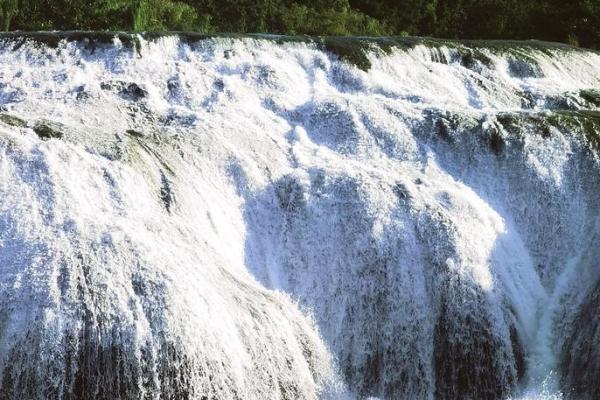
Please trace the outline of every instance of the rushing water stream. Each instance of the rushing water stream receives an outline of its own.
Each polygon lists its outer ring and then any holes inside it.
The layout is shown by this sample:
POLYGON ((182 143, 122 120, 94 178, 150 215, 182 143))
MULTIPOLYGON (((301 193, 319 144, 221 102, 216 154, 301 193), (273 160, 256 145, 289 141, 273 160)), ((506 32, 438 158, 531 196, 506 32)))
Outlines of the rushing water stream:
POLYGON ((0 38, 0 399, 6 399, 433 399, 600 399, 600 155, 600 55, 594 52, 535 42, 458 43, 420 39, 312 39, 269 37, 114 36, 110 34, 11 34, 0 38))

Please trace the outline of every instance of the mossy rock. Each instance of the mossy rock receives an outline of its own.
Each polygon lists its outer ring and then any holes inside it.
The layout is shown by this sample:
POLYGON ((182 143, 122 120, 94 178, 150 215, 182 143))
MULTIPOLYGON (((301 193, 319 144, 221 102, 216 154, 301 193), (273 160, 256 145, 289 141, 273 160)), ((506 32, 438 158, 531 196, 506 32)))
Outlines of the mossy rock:
POLYGON ((511 136, 520 138, 524 136, 527 131, 536 133, 540 135, 544 138, 549 138, 552 134, 552 127, 568 135, 580 136, 592 151, 600 152, 600 111, 584 110, 560 110, 558 111, 539 113, 501 113, 496 115, 496 119, 511 136))
POLYGON ((584 110, 580 110, 576 111, 560 111, 556 112, 550 117, 553 123, 558 127, 564 127, 572 131, 581 133, 591 149, 597 152, 600 152, 600 111, 584 110))
POLYGON ((477 70, 478 66, 482 65, 490 69, 493 65, 493 61, 480 49, 474 49, 462 48, 457 51, 460 57, 460 62, 462 66, 468 69, 473 70, 477 70))
POLYGON ((597 107, 600 107, 600 91, 593 89, 584 89, 579 92, 579 96, 584 100, 589 103, 597 107))
POLYGON ((100 89, 108 91, 114 91, 118 93, 123 98, 127 100, 134 101, 138 101, 148 96, 148 92, 138 84, 133 82, 126 82, 117 80, 115 81, 100 82, 100 89))
POLYGON ((518 60, 513 69, 517 74, 539 74, 540 70, 535 63, 530 64, 534 52, 541 52, 550 55, 557 51, 566 52, 576 51, 597 52, 593 50, 582 49, 558 43, 536 41, 464 40, 439 39, 427 37, 394 36, 380 37, 356 36, 327 36, 323 37, 300 35, 246 34, 209 34, 186 32, 149 32, 137 33, 133 32, 85 31, 65 31, 61 32, 14 32, 0 33, 0 41, 17 48, 27 43, 34 43, 51 47, 58 47, 61 43, 75 41, 82 44, 89 52, 94 52, 97 47, 111 46, 115 38, 119 39, 123 46, 135 50, 140 56, 141 38, 151 41, 170 36, 176 36, 183 42, 191 45, 203 41, 221 38, 230 39, 250 39, 271 41, 277 43, 306 43, 315 44, 322 49, 329 51, 345 61, 367 72, 371 66, 367 53, 376 52, 388 54, 394 49, 410 49, 416 46, 424 46, 433 48, 446 47, 462 51, 460 63, 469 68, 477 67, 479 63, 489 66, 492 62, 482 50, 497 54, 509 55, 518 60), (525 61, 525 68, 520 64, 525 61))
POLYGON ((22 128, 27 126, 27 122, 15 116, 8 114, 4 113, 0 113, 0 121, 10 126, 22 128))
POLYGON ((54 138, 59 139, 63 137, 64 135, 57 127, 53 126, 49 123, 45 122, 40 122, 35 125, 33 129, 40 139, 46 140, 54 138))
POLYGON ((14 48, 17 49, 27 43, 34 43, 44 45, 52 48, 56 48, 63 42, 78 42, 84 44, 87 49, 93 52, 97 47, 111 46, 116 38, 120 40, 124 47, 131 48, 135 48, 139 42, 139 38, 138 34, 129 32, 107 31, 40 31, 38 32, 4 32, 0 33, 0 40, 5 41, 10 41, 14 44, 14 48))
POLYGON ((543 114, 521 113, 523 112, 513 113, 508 112, 496 115, 496 119, 509 134, 516 137, 522 137, 526 130, 533 132, 545 138, 549 138, 551 135, 551 130, 552 124, 543 114))
POLYGON ((129 129, 125 132, 130 136, 136 138, 143 138, 145 135, 140 131, 133 129, 129 129))
POLYGON ((0 32, 0 40, 9 40, 14 42, 18 40, 33 41, 52 47, 58 46, 62 41, 88 43, 93 46, 102 45, 112 45, 114 39, 118 38, 126 47, 135 48, 139 43, 139 38, 150 40, 156 40, 164 37, 177 36, 184 42, 192 44, 200 41, 221 38, 242 39, 246 38, 270 40, 280 43, 287 42, 316 42, 341 40, 347 42, 370 42, 382 48, 410 48, 420 45, 432 47, 468 47, 474 49, 488 49, 495 52, 534 50, 546 52, 555 50, 576 51, 595 51, 576 47, 561 43, 529 40, 460 40, 410 36, 336 36, 320 37, 304 35, 288 35, 266 34, 205 33, 172 31, 156 32, 94 31, 43 31, 38 32, 0 32))
POLYGON ((537 102, 536 96, 532 93, 528 91, 518 90, 517 93, 520 98, 521 103, 521 107, 525 109, 533 109, 535 106, 537 102))
POLYGON ((349 63, 364 71, 368 71, 371 67, 371 63, 367 56, 368 51, 372 49, 372 45, 366 41, 357 41, 342 37, 340 38, 324 38, 320 44, 323 49, 332 53, 338 57, 339 59, 349 63))
POLYGON ((551 138, 554 132, 560 132, 565 135, 571 137, 578 138, 587 150, 600 155, 600 111, 584 110, 559 110, 559 111, 536 113, 519 112, 513 113, 500 113, 496 115, 496 119, 510 137, 522 141, 527 134, 536 134, 545 139, 551 138))

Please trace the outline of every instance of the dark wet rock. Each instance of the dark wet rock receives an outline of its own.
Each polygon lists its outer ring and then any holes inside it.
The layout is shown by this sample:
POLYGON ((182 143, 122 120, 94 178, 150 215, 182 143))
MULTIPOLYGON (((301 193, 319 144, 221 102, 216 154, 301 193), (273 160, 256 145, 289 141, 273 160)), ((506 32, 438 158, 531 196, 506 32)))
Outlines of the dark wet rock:
POLYGON ((520 118, 519 114, 515 113, 501 113, 496 116, 497 121, 502 125, 502 127, 510 133, 515 133, 520 127, 521 118, 520 118))
POLYGON ((182 86, 180 80, 177 76, 175 76, 170 78, 167 82, 167 88, 170 95, 176 97, 181 96, 182 92, 182 86))
POLYGON ((121 82, 103 82, 101 83, 100 84, 100 88, 103 90, 108 90, 106 91, 113 90, 114 90, 117 85, 120 86, 121 86, 125 83, 121 82))
POLYGON ((180 83, 178 78, 174 77, 172 78, 170 78, 167 82, 167 87, 169 91, 174 92, 172 91, 177 91, 180 87, 180 83))
POLYGON ((219 78, 215 80, 213 84, 213 89, 217 91, 221 92, 224 90, 225 86, 223 79, 219 78))
POLYGON ((53 139, 59 139, 63 137, 63 133, 57 127, 52 124, 48 122, 39 122, 34 126, 33 130, 38 136, 40 138, 44 140, 53 139))
POLYGON ((438 289, 441 294, 439 314, 434 331, 434 366, 436 382, 435 387, 435 399, 440 400, 500 400, 508 397, 518 380, 515 356, 506 346, 501 337, 497 336, 493 318, 486 310, 488 309, 486 296, 480 289, 458 276, 452 276, 451 272, 446 270, 447 277, 438 289), (504 367, 512 364, 514 368, 504 367))
POLYGON ((484 68, 489 68, 493 65, 493 61, 479 49, 458 49, 458 62, 464 67, 470 70, 474 71, 479 72, 484 68))
POLYGON ((496 117, 510 138, 522 138, 529 133, 540 135, 542 138, 547 139, 553 136, 554 131, 570 136, 575 136, 580 137, 585 146, 586 151, 596 152, 600 152, 600 111, 586 110, 560 110, 546 113, 521 113, 517 112, 513 113, 508 112, 498 114, 496 117))
POLYGON ((498 353, 502 346, 498 339, 494 338, 488 321, 481 322, 474 318, 465 317, 464 321, 448 320, 446 316, 442 316, 436 326, 434 342, 435 350, 434 350, 436 381, 435 398, 441 400, 465 399, 478 400, 499 400, 510 394, 512 387, 505 383, 496 360, 498 353), (463 330, 467 328, 471 338, 453 339, 453 336, 459 334, 458 329, 463 330), (464 322, 465 326, 458 326, 464 322))
POLYGON ((461 65, 465 67, 465 68, 472 69, 476 64, 472 51, 467 51, 461 58, 461 65))
POLYGON ((437 51, 433 50, 435 51, 431 51, 431 61, 437 63, 444 64, 448 64, 452 61, 456 61, 455 59, 449 60, 446 56, 445 52, 441 51, 437 51))
MULTIPOLYGON (((422 293, 410 274, 398 275, 402 249, 401 240, 379 247, 373 239, 364 237, 362 232, 371 232, 376 221, 368 213, 360 182, 354 178, 343 176, 333 178, 311 171, 311 184, 290 175, 280 179, 260 199, 247 202, 249 248, 258 251, 264 244, 261 236, 255 237, 256 231, 263 232, 265 218, 278 218, 272 242, 282 247, 271 253, 286 254, 283 258, 272 259, 282 264, 282 278, 289 282, 289 292, 297 294, 307 307, 323 302, 316 317, 320 326, 339 332, 332 349, 338 358, 341 371, 358 398, 378 397, 387 399, 496 400, 507 398, 518 382, 523 366, 522 348, 518 334, 510 334, 512 317, 507 310, 506 329, 498 329, 497 307, 487 291, 467 277, 463 277, 447 266, 434 267, 435 261, 426 259, 423 279, 431 296, 417 302, 410 301, 413 293, 422 293), (322 285, 338 295, 333 299, 317 299, 299 290, 311 284, 322 285), (320 310, 327 309, 329 300, 333 304, 344 303, 343 318, 333 318, 320 310), (330 260, 325 244, 334 236, 341 255, 330 260), (333 274, 321 267, 329 262, 354 265, 333 274), (302 251, 310 243, 316 251, 306 257, 302 251), (275 204, 277 209, 266 215, 264 211, 275 204), (313 284, 307 276, 314 277, 316 272, 318 277, 313 284), (428 316, 427 320, 415 317, 424 314, 428 316), (327 218, 326 224, 321 225, 323 218, 327 218)), ((419 240, 435 243, 435 256, 445 261, 453 250, 446 240, 447 232, 440 232, 439 225, 419 224, 419 240)), ((410 201, 408 183, 397 181, 390 188, 400 201, 410 201)), ((397 207, 395 212, 404 213, 403 207, 397 207)), ((431 248, 425 242, 422 248, 431 248)))
POLYGON ((517 137, 521 137, 526 132, 531 132, 539 135, 546 139, 552 135, 551 127, 552 125, 550 121, 541 114, 515 113, 507 112, 498 114, 496 118, 504 130, 512 136, 517 137))
MULTIPOLYGON (((394 36, 386 37, 348 37, 343 39, 349 42, 367 42, 375 44, 384 51, 388 52, 393 48, 412 48, 418 45, 433 47, 438 46, 452 47, 457 46, 465 47, 466 46, 478 49, 487 49, 500 52, 508 49, 539 50, 587 51, 566 44, 531 40, 526 41, 512 40, 469 40, 437 39, 425 37, 394 36)), ((44 44, 51 47, 57 47, 62 41, 88 43, 95 46, 110 45, 117 39, 127 48, 134 48, 141 37, 146 40, 155 40, 173 35, 173 32, 138 32, 132 33, 113 31, 60 31, 46 32, 41 31, 37 32, 0 32, 0 40, 13 41, 19 39, 44 44)), ((322 38, 306 36, 262 34, 209 34, 193 32, 176 32, 177 35, 183 43, 191 44, 213 38, 248 38, 268 40, 278 43, 300 43, 313 42, 322 38)), ((337 40, 340 37, 329 37, 337 40)))
POLYGON ((600 111, 582 110, 576 111, 558 111, 546 117, 551 124, 564 132, 571 134, 579 134, 588 145, 587 149, 591 151, 600 153, 600 111))
POLYGON ((454 140, 451 133, 452 130, 451 125, 448 121, 443 119, 438 119, 440 120, 436 120, 434 126, 436 134, 447 142, 452 143, 454 140))
POLYGON ((92 52, 98 47, 112 46, 115 39, 119 39, 126 49, 134 47, 136 38, 136 34, 132 34, 123 32, 95 31, 59 31, 47 32, 40 31, 36 32, 3 32, 0 37, 2 39, 13 40, 16 46, 22 46, 26 43, 32 43, 43 44, 49 47, 54 48, 58 47, 62 41, 83 43, 88 51, 92 52))
POLYGON ((497 114, 496 118, 504 130, 507 138, 516 138, 523 139, 524 136, 531 133, 538 135, 545 139, 551 138, 555 132, 560 132, 565 135, 572 136, 577 136, 581 138, 582 142, 586 143, 585 151, 600 152, 600 111, 588 110, 558 110, 553 112, 543 113, 511 112, 505 112, 497 114))
POLYGON ((481 121, 474 117, 469 115, 446 111, 444 112, 434 109, 427 109, 423 111, 424 122, 420 122, 418 127, 413 128, 414 132, 425 136, 427 140, 431 140, 437 143, 444 143, 453 145, 478 134, 481 130, 481 121))
POLYGON ((223 53, 224 57, 224 58, 228 59, 232 58, 235 54, 235 51, 231 49, 227 49, 226 51, 225 49, 223 53))
POLYGON ((595 400, 600 399, 600 296, 600 281, 591 292, 585 298, 574 320, 570 335, 563 344, 560 365, 563 372, 562 383, 564 392, 568 394, 568 399, 579 400, 595 400))
POLYGON ((167 212, 170 213, 175 200, 171 182, 167 176, 164 171, 161 171, 161 179, 160 198, 167 212))
POLYGON ((501 134, 498 130, 499 129, 492 128, 490 134, 489 144, 491 149, 497 156, 501 154, 504 150, 505 144, 504 140, 501 134))
POLYGON ((522 381, 525 376, 526 371, 526 367, 525 352, 521 340, 518 335, 517 328, 513 324, 510 329, 510 336, 512 348, 515 361, 515 365, 517 376, 518 381, 522 381))
POLYGON ((581 90, 579 93, 580 97, 590 104, 596 107, 600 107, 600 91, 593 89, 584 89, 586 90, 581 90))
POLYGON ((577 110, 581 108, 580 101, 571 93, 567 93, 557 96, 547 96, 544 100, 546 108, 553 110, 577 110))
POLYGON ((534 108, 537 103, 537 99, 535 95, 534 94, 530 92, 525 91, 520 93, 521 97, 521 107, 525 109, 530 109, 534 108))
POLYGON ((303 186, 298 180, 298 179, 292 176, 286 176, 280 180, 282 181, 277 182, 276 193, 279 205, 281 209, 291 213, 304 209, 306 207, 306 203, 303 186))
POLYGON ((73 91, 75 95, 77 100, 83 100, 87 99, 91 97, 89 93, 86 91, 86 87, 83 85, 76 87, 73 91))
POLYGON ((137 354, 132 349, 133 345, 125 333, 105 328, 106 322, 95 323, 102 318, 92 314, 91 310, 84 310, 83 327, 78 335, 68 334, 63 338, 65 370, 60 374, 55 373, 37 374, 26 361, 43 360, 42 354, 33 354, 28 350, 37 344, 33 334, 29 335, 9 353, 0 388, 0 400, 29 399, 114 400, 138 399, 145 398, 143 393, 153 393, 162 398, 177 399, 192 399, 194 393, 193 378, 201 367, 195 365, 178 344, 164 340, 155 350, 150 344, 144 345, 137 354))
POLYGON ((193 114, 181 114, 176 111, 171 110, 164 116, 159 116, 157 120, 160 123, 164 125, 169 125, 176 124, 181 126, 190 127, 196 125, 197 120, 197 116, 193 114))
POLYGON ((539 78, 544 76, 544 75, 540 67, 534 59, 529 57, 508 57, 508 64, 509 74, 514 77, 521 78, 539 78))
POLYGON ((552 133, 550 125, 542 122, 543 123, 538 124, 537 129, 538 127, 537 131, 544 139, 548 139, 549 138, 552 136, 552 133))
POLYGON ((362 41, 355 38, 337 37, 322 38, 321 46, 323 49, 329 51, 340 59, 351 64, 364 71, 368 71, 371 67, 371 62, 367 56, 367 52, 371 47, 369 41, 362 41))
POLYGON ((148 96, 148 92, 137 84, 128 82, 118 81, 111 81, 109 82, 102 82, 100 85, 101 89, 109 91, 114 91, 118 92, 121 97, 127 100, 134 101, 138 101, 148 96))
POLYGON ((120 90, 120 94, 135 101, 139 100, 146 97, 148 94, 147 90, 141 88, 141 87, 134 83, 130 83, 124 88, 120 90))
POLYGON ((134 124, 138 125, 151 124, 156 123, 160 118, 160 116, 153 112, 150 108, 147 103, 143 102, 132 102, 126 105, 127 113, 130 117, 134 124))
POLYGON ((128 129, 127 131, 126 129, 126 133, 130 136, 138 138, 141 138, 145 136, 143 133, 137 130, 132 129, 128 129))
POLYGON ((4 113, 0 113, 0 121, 8 125, 16 127, 26 127, 27 125, 26 121, 23 120, 15 116, 8 114, 4 113))
POLYGON ((406 203, 406 202, 410 201, 411 197, 410 193, 407 187, 402 183, 401 182, 397 182, 393 187, 393 191, 395 195, 396 195, 400 202, 406 203))

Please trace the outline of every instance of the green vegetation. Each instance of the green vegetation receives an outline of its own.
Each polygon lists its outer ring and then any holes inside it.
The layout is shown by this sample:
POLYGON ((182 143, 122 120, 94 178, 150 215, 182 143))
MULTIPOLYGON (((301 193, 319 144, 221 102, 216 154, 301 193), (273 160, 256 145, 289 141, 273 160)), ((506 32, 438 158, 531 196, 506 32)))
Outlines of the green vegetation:
POLYGON ((55 127, 51 123, 42 121, 36 124, 33 128, 34 132, 42 139, 50 139, 55 138, 59 139, 63 137, 63 133, 55 127))
POLYGON ((593 105, 597 107, 600 107, 600 91, 592 89, 586 89, 580 91, 580 95, 584 100, 593 105))
POLYGON ((453 39, 536 39, 562 42, 587 47, 600 47, 600 0, 338 0, 84 0, 0 0, 0 28, 4 30, 96 30, 161 31, 170 30, 203 32, 258 33, 263 32, 293 35, 299 34, 318 35, 361 35, 432 36, 453 39))
POLYGON ((18 0, 0 0, 0 26, 3 31, 9 30, 11 21, 17 13, 18 9, 18 0))
POLYGON ((578 110, 576 111, 562 111, 556 112, 553 123, 557 126, 568 129, 573 132, 581 131, 591 149, 600 152, 600 111, 582 110, 578 110))
POLYGON ((496 116, 497 120, 508 133, 515 137, 523 137, 525 132, 534 132, 546 139, 551 137, 553 128, 566 134, 576 135, 582 138, 591 149, 596 152, 600 151, 600 112, 591 110, 562 110, 546 113, 501 113, 496 116))
POLYGON ((9 114, 1 113, 0 114, 0 121, 8 125, 21 128, 22 127, 26 127, 27 123, 23 120, 15 116, 9 114))

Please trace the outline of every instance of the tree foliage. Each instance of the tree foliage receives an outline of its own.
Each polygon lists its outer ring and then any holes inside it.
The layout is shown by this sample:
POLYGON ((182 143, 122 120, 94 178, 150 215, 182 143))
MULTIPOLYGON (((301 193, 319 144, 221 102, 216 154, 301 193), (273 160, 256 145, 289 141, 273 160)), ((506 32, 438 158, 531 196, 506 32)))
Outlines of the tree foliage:
POLYGON ((588 47, 600 47, 600 0, 340 0, 0 0, 0 28, 7 30, 102 30, 153 31, 173 30, 209 32, 263 32, 287 34, 335 35, 422 35, 449 38, 480 39, 536 39, 568 42, 588 47))
POLYGON ((11 22, 18 10, 18 4, 17 0, 0 0, 0 27, 6 32, 10 27, 11 22))

